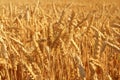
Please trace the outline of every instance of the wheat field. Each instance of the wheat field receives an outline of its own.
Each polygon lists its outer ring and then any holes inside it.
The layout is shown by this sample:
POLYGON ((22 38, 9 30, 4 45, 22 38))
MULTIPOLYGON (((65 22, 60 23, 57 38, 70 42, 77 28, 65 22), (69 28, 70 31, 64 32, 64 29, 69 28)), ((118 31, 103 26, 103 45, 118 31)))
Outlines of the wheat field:
POLYGON ((107 0, 103 1, 93 0, 91 1, 87 0, 83 1, 77 0, 73 0, 69 1, 65 0, 48 0, 43 1, 35 0, 23 0, 19 1, 13 0, 8 1, 6 0, 1 0, 0 3, 0 80, 120 80, 120 12, 119 1, 115 1, 107 0))

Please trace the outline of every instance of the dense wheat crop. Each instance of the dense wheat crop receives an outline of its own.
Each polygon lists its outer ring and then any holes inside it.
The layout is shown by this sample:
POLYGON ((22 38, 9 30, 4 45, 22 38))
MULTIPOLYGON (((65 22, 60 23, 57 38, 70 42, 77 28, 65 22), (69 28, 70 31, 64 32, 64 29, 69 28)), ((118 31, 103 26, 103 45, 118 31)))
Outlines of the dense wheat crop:
POLYGON ((39 2, 33 2, 25 4, 15 3, 17 4, 11 3, 1 4, 0 7, 0 80, 120 80, 120 10, 118 5, 114 3, 107 3, 97 2, 93 4, 86 3, 62 2, 60 3, 56 2, 52 2, 44 3, 37 1, 39 2))

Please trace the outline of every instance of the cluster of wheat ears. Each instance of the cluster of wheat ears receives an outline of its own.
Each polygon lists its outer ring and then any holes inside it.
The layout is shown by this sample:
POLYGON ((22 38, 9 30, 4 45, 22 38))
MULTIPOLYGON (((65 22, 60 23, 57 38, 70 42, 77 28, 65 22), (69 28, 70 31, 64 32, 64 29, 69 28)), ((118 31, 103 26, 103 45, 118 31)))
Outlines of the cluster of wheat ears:
POLYGON ((8 5, 1 5, 0 8, 0 80, 120 80, 120 9, 114 4, 100 4, 98 3, 94 5, 72 4, 73 3, 67 4, 58 4, 53 3, 47 4, 40 4, 40 1, 35 4, 31 5, 14 5, 11 3, 8 5))

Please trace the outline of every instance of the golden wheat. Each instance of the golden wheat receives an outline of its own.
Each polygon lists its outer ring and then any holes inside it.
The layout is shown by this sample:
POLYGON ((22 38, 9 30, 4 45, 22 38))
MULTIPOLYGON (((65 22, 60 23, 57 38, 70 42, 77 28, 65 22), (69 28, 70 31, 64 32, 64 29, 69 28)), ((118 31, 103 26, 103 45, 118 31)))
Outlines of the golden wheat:
POLYGON ((0 5, 0 80, 119 80, 120 78, 120 50, 120 24, 119 26, 120 21, 118 5, 112 4, 113 3, 108 3, 93 1, 95 3, 92 5, 89 3, 83 3, 79 4, 73 1, 72 3, 62 2, 61 3, 55 2, 49 2, 43 3, 39 0, 35 3, 23 4, 12 3, 0 5))

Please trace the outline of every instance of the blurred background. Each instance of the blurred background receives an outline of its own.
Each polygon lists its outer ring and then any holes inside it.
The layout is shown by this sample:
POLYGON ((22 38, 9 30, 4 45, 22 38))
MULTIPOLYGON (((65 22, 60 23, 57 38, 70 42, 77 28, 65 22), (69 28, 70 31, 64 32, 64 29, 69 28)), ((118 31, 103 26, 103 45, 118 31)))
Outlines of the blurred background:
MULTIPOLYGON (((120 0, 39 0, 41 3, 52 3, 50 2, 59 3, 57 2, 62 3, 67 3, 71 2, 76 3, 81 3, 79 4, 84 3, 82 4, 88 3, 92 4, 95 3, 99 3, 97 2, 102 3, 100 2, 109 3, 113 3, 118 5, 119 7, 120 3, 120 0)), ((10 2, 17 4, 32 4, 37 2, 38 0, 0 0, 0 4, 8 4, 10 2)))

